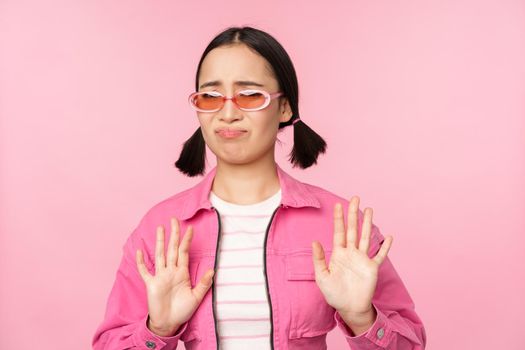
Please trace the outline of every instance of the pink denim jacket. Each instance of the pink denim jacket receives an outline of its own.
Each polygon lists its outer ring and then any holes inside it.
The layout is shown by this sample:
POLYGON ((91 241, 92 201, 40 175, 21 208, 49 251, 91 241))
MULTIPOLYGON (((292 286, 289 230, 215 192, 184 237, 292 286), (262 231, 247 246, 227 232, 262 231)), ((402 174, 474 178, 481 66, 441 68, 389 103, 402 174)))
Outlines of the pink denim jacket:
MULTIPOLYGON (((274 212, 267 229, 264 263, 270 310, 272 349, 287 350, 313 350, 326 349, 326 334, 337 325, 342 330, 349 347, 354 350, 383 349, 395 350, 424 349, 426 344, 426 336, 423 323, 416 313, 413 301, 388 256, 380 266, 378 281, 372 304, 377 312, 377 318, 369 330, 357 337, 332 307, 327 304, 315 280, 311 242, 317 239, 323 246, 328 264, 331 255, 333 240, 333 210, 336 202, 343 203, 346 224, 349 201, 317 186, 300 182, 277 166, 282 198, 280 205, 274 212)), ((143 250, 146 265, 150 273, 154 274, 155 231, 159 224, 166 228, 166 242, 170 234, 170 219, 173 215, 179 219, 181 239, 188 225, 193 225, 194 233, 190 248, 189 271, 193 287, 207 270, 216 266, 217 258, 216 252, 220 229, 220 216, 208 199, 216 170, 216 166, 195 186, 172 196, 153 206, 142 218, 123 246, 123 255, 108 300, 104 319, 97 329, 92 339, 93 349, 175 349, 180 338, 188 350, 218 349, 217 327, 214 306, 215 292, 212 286, 191 318, 178 329, 175 335, 168 337, 157 336, 146 327, 148 313, 146 287, 136 267, 135 252, 139 247, 143 250)), ((377 226, 373 225, 369 254, 370 258, 375 255, 384 239, 377 226)), ((359 237, 364 213, 359 210, 359 237)))

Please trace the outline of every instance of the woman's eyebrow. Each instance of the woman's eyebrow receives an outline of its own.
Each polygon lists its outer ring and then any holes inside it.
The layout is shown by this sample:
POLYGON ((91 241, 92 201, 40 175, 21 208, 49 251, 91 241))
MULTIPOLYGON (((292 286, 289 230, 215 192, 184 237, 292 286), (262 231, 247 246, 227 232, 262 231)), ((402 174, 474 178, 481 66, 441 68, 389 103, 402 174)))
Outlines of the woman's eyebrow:
MULTIPOLYGON (((240 81, 236 81, 235 80, 234 85, 245 86, 253 86, 264 87, 264 85, 253 81, 249 81, 244 80, 240 81)), ((213 81, 210 81, 205 83, 200 86, 200 89, 205 87, 212 86, 220 86, 222 85, 221 81, 217 80, 213 81)))

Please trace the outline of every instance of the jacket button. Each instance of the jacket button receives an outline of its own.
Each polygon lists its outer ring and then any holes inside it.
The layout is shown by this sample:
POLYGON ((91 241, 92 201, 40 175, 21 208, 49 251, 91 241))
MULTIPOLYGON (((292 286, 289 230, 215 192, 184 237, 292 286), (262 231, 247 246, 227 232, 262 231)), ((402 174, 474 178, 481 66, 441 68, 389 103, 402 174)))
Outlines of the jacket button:
POLYGON ((380 340, 384 335, 384 330, 383 328, 379 328, 377 332, 377 336, 380 340))
POLYGON ((150 341, 146 341, 146 344, 145 342, 146 347, 152 349, 156 348, 156 344, 154 342, 150 341))

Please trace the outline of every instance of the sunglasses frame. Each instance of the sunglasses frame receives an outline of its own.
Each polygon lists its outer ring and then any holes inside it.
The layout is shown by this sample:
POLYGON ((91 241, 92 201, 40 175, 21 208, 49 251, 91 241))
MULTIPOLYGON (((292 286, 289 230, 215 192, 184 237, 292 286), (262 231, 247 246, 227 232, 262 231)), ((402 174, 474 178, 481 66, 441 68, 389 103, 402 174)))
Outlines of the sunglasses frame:
POLYGON ((263 90, 255 89, 245 89, 237 92, 231 97, 227 97, 223 95, 217 91, 197 91, 190 94, 188 98, 188 101, 191 107, 197 111, 202 112, 206 112, 211 113, 216 112, 220 110, 224 107, 226 100, 231 100, 237 108, 243 111, 256 111, 261 110, 265 108, 270 104, 271 100, 279 96, 283 95, 283 92, 277 91, 279 92, 269 93, 263 90), (244 92, 258 92, 263 94, 265 98, 265 102, 260 107, 249 109, 240 107, 236 101, 236 96, 244 92), (222 96, 222 101, 221 105, 217 109, 211 110, 204 110, 197 107, 193 102, 194 97, 201 94, 209 93, 212 92, 221 96, 222 96))

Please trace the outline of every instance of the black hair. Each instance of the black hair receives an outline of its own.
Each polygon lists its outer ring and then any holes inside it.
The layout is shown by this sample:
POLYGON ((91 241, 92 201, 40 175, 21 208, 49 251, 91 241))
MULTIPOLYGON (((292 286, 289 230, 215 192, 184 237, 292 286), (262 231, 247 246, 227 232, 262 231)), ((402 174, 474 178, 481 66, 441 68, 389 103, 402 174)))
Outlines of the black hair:
MULTIPOLYGON (((268 61, 272 68, 279 85, 279 91, 283 92, 282 97, 287 98, 293 114, 289 121, 279 123, 279 130, 292 124, 294 128, 294 144, 289 156, 289 160, 293 165, 305 169, 316 163, 319 153, 325 153, 327 144, 322 138, 300 119, 298 105, 298 83, 296 73, 290 57, 280 43, 271 35, 261 30, 247 26, 243 27, 230 27, 220 33, 211 41, 202 54, 196 73, 195 84, 195 91, 198 91, 198 79, 202 63, 207 54, 214 48, 235 44, 243 44, 254 50, 268 61)), ((191 177, 204 174, 205 166, 206 147, 200 126, 188 140, 184 142, 180 157, 174 164, 181 172, 191 177)))

